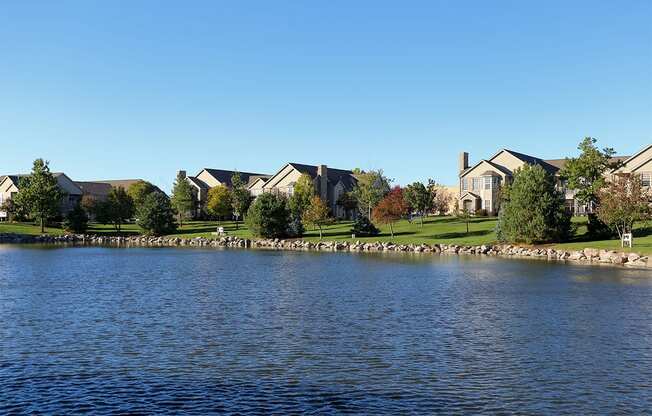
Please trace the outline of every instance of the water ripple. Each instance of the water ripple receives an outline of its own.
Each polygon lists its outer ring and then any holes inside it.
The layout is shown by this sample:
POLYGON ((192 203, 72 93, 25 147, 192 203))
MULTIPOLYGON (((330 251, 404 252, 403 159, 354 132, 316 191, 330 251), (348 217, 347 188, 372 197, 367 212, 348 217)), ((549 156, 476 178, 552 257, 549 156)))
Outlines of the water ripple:
POLYGON ((86 248, 42 250, 3 247, 0 258, 0 414, 211 414, 215 413, 296 414, 652 414, 652 280, 642 271, 595 268, 511 260, 273 252, 86 248))

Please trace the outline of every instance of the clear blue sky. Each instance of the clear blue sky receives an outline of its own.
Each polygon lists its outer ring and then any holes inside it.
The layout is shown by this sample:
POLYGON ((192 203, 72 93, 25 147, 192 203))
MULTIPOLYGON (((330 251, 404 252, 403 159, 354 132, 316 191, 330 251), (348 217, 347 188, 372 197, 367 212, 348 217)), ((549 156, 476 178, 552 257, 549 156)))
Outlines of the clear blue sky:
POLYGON ((456 183, 457 153, 470 150, 472 162, 487 157, 503 146, 549 159, 574 154, 580 138, 590 135, 628 155, 652 140, 652 1, 320 1, 203 2, 117 1, 24 1, 4 2, 0 10, 0 173, 27 172, 36 156, 50 159, 52 168, 79 180, 143 177, 169 190, 176 171, 183 168, 193 174, 203 167, 273 172, 288 161, 328 165, 341 168, 382 168, 400 184, 432 177, 443 183, 456 183))

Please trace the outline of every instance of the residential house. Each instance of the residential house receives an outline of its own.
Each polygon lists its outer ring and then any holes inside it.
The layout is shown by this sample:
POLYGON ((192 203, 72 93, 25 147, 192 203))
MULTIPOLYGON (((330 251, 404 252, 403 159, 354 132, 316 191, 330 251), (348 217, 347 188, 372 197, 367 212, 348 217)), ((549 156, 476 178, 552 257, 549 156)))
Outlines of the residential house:
POLYGON ((635 174, 640 175, 643 186, 650 188, 652 185, 652 144, 645 147, 632 156, 623 160, 620 167, 614 170, 611 174, 614 175, 628 175, 635 174))
MULTIPOLYGON (((60 205, 61 214, 65 214, 74 208, 81 199, 82 195, 82 191, 66 174, 59 172, 52 174, 56 179, 59 186, 64 195, 61 200, 60 205)), ((19 174, 15 175, 10 175, 0 176, 0 207, 7 201, 13 198, 20 190, 20 179, 24 177, 29 177, 29 174, 19 174)), ((7 219, 8 213, 4 211, 0 211, 0 219, 7 219)))
POLYGON ((347 218, 355 214, 348 212, 341 206, 337 204, 338 199, 345 193, 352 191, 357 182, 357 180, 351 170, 334 169, 324 165, 317 166, 294 163, 286 163, 279 171, 264 182, 258 181, 252 183, 250 190, 253 195, 255 189, 256 193, 269 192, 283 194, 289 197, 293 194, 294 186, 301 175, 306 174, 312 178, 317 193, 327 204, 334 216, 338 218, 347 218))
MULTIPOLYGON (((185 171, 179 171, 185 177, 192 186, 196 201, 196 209, 195 216, 200 217, 204 214, 204 210, 208 195, 208 191, 212 188, 219 186, 225 186, 231 188, 232 184, 231 180, 236 171, 216 169, 204 168, 196 176, 187 176, 185 171)), ((247 187, 254 185, 258 186, 262 182, 269 178, 270 175, 258 173, 244 172, 238 172, 242 180, 247 187)))
MULTIPOLYGON (((575 198, 576 190, 568 189, 565 183, 559 176, 559 172, 565 165, 568 159, 543 159, 506 149, 502 149, 488 159, 481 160, 471 167, 469 163, 469 154, 465 152, 461 153, 459 159, 459 177, 460 183, 458 205, 460 209, 465 208, 472 213, 480 211, 494 216, 499 212, 501 187, 512 180, 514 171, 526 164, 540 166, 548 172, 558 178, 557 186, 564 194, 567 210, 575 215, 583 215, 591 210, 575 198)), ((644 172, 644 180, 650 176, 648 171, 652 171, 652 146, 648 146, 633 157, 621 156, 612 158, 612 162, 618 162, 626 164, 616 172, 631 170, 644 172)))

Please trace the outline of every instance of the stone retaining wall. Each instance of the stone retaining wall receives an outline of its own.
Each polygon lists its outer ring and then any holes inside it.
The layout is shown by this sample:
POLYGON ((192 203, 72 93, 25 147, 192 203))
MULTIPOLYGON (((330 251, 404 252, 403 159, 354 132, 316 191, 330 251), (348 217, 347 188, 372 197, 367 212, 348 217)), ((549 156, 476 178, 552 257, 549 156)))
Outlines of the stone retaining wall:
POLYGON ((534 258, 561 261, 569 261, 590 264, 609 264, 640 268, 652 268, 652 257, 637 254, 588 248, 576 251, 557 250, 550 248, 532 248, 509 245, 491 245, 469 246, 438 244, 396 244, 389 242, 372 242, 364 243, 358 241, 354 243, 331 241, 314 242, 301 240, 263 239, 250 240, 232 236, 217 238, 207 238, 199 237, 188 239, 173 237, 154 237, 136 236, 126 237, 87 235, 39 236, 27 236, 11 234, 0 234, 0 243, 20 244, 25 243, 42 243, 129 247, 214 247, 253 248, 287 250, 308 250, 366 252, 403 252, 466 255, 479 255, 509 257, 534 258))

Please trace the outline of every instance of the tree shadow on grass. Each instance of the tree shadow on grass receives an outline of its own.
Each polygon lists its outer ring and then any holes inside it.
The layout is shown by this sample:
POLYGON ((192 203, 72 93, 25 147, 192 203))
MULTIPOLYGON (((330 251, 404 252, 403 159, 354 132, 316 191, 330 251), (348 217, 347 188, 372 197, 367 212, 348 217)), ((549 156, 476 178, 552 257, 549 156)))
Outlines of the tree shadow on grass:
MULTIPOLYGON (((615 241, 619 241, 619 238, 617 234, 597 236, 593 236, 587 233, 580 235, 576 235, 569 239, 569 242, 592 242, 606 240, 615 241)), ((641 238, 646 237, 652 235, 652 227, 645 227, 643 228, 638 228, 633 231, 633 238, 641 238)))
MULTIPOLYGON (((454 217, 444 217, 440 218, 434 217, 430 217, 424 220, 424 224, 437 224, 458 223, 463 224, 464 220, 454 217)), ((497 217, 471 217, 469 222, 472 224, 476 224, 487 222, 495 222, 497 219, 497 217)), ((412 221, 420 222, 419 221, 418 217, 412 221)))
POLYGON ((485 236, 493 233, 493 230, 479 230, 477 231, 469 231, 467 234, 465 231, 457 232, 452 232, 432 235, 428 238, 439 239, 451 239, 468 237, 472 237, 485 236))

